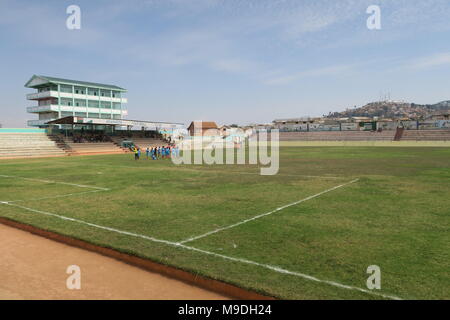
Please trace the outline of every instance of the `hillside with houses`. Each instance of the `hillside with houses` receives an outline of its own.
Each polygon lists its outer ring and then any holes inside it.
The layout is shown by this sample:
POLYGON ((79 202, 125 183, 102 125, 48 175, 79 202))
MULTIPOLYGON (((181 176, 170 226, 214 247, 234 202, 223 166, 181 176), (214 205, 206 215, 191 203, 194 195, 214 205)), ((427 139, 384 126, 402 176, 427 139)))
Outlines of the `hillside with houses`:
POLYGON ((340 118, 363 117, 374 118, 372 117, 385 118, 394 118, 423 119, 427 118, 437 112, 450 109, 450 100, 446 100, 435 104, 425 104, 427 105, 395 101, 388 101, 372 102, 360 107, 349 108, 341 112, 331 112, 324 117, 328 118, 340 118))

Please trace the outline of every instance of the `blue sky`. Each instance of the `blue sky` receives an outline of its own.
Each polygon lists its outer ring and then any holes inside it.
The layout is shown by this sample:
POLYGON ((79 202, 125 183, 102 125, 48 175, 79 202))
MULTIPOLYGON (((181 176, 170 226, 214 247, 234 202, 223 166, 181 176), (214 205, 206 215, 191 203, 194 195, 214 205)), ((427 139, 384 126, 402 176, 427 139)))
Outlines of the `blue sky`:
POLYGON ((38 74, 119 85, 127 89, 129 119, 187 122, 197 119, 239 124, 269 122, 276 118, 320 115, 377 100, 382 92, 390 92, 393 99, 422 103, 433 103, 450 99, 450 1, 446 0, 242 0, 166 0, 24 1, 0 0, 0 83, 2 90, 0 123, 5 127, 24 127, 27 119, 37 118, 25 112, 26 107, 34 104, 24 98, 30 90, 22 86, 34 74, 38 74), (67 30, 66 25, 66 7, 76 3, 81 9, 81 30, 67 30), (376 4, 381 7, 382 30, 367 30, 367 6, 376 4))

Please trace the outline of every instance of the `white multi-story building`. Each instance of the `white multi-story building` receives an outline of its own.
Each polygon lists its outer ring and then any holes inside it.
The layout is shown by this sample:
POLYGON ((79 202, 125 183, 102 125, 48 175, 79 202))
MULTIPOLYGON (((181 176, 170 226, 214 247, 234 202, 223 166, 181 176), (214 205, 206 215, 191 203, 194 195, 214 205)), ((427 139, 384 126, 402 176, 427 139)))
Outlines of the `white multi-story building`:
POLYGON ((45 76, 34 75, 25 85, 25 87, 36 89, 38 92, 27 94, 27 99, 35 102, 34 105, 27 107, 27 112, 36 114, 40 117, 36 120, 29 120, 27 125, 38 127, 46 127, 48 121, 54 120, 70 116, 83 118, 106 119, 120 120, 127 115, 127 110, 123 107, 128 100, 122 96, 127 91, 119 86, 97 83, 71 80, 45 76))

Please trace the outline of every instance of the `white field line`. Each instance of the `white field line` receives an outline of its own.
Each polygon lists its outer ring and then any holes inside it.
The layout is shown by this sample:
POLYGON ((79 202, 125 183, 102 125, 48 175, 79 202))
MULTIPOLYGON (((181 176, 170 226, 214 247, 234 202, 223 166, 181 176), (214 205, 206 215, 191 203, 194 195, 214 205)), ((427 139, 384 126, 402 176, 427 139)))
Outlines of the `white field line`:
MULTIPOLYGON (((248 172, 230 171, 208 170, 195 169, 179 167, 175 170, 185 171, 189 171, 206 173, 211 172, 209 173, 231 174, 254 175, 262 176, 263 178, 268 176, 263 176, 259 173, 255 172, 248 172)), ((94 164, 89 164, 89 166, 93 166, 107 168, 124 168, 145 170, 152 171, 162 171, 168 168, 137 167, 133 166, 114 165, 94 164)), ((285 174, 279 173, 274 176, 298 177, 310 178, 327 179, 345 179, 348 177, 342 176, 343 177, 337 176, 322 176, 312 175, 290 174, 285 174)), ((79 166, 76 164, 74 164, 74 167, 79 166)))
POLYGON ((74 186, 82 188, 87 188, 96 189, 104 191, 108 191, 111 189, 101 187, 85 185, 71 183, 54 181, 50 180, 39 179, 29 178, 17 176, 4 175, 0 175, 0 177, 9 178, 23 179, 24 180, 39 182, 48 183, 52 183, 66 185, 74 186))
POLYGON ((59 195, 42 197, 38 198, 24 199, 20 200, 6 201, 2 201, 5 203, 14 203, 21 202, 36 201, 50 199, 60 198, 74 196, 92 193, 107 191, 105 190, 92 190, 90 191, 82 192, 65 194, 59 195))
MULTIPOLYGON (((346 177, 326 176, 305 175, 290 174, 276 174, 276 176, 280 176, 299 177, 313 178, 326 179, 345 179, 346 177)), ((262 175, 259 173, 245 172, 231 171, 227 171, 227 173, 233 173, 247 175, 262 175)), ((187 169, 190 170, 201 172, 206 172, 203 170, 187 169)), ((222 171, 217 171, 207 170, 211 172, 222 173, 222 171)))
POLYGON ((231 261, 243 263, 244 264, 253 265, 279 273, 293 276, 316 282, 325 284, 343 289, 352 290, 362 292, 371 295, 381 297, 386 299, 401 300, 399 297, 380 293, 353 286, 346 285, 333 281, 320 279, 303 273, 291 271, 275 266, 260 263, 249 260, 223 255, 174 242, 155 238, 139 234, 133 233, 99 225, 68 217, 52 213, 34 209, 15 204, 0 202, 0 203, 20 208, 32 212, 50 216, 65 220, 82 224, 108 231, 130 236, 168 245, 216 257, 231 261))
POLYGON ((335 190, 356 182, 360 179, 356 179, 349 182, 333 187, 316 194, 300 200, 283 206, 275 209, 269 212, 257 215, 251 218, 246 219, 237 223, 229 225, 224 227, 218 228, 209 232, 180 241, 179 243, 182 244, 200 239, 219 232, 222 231, 239 226, 248 222, 267 216, 280 211, 289 207, 297 205, 301 203, 318 197, 324 194, 335 190))
POLYGON ((96 228, 105 230, 135 237, 137 237, 156 242, 168 244, 173 246, 175 243, 146 236, 119 230, 114 228, 107 227, 91 223, 81 220, 60 215, 48 212, 30 208, 18 204, 6 202, 1 203, 7 205, 16 207, 36 213, 37 213, 58 218, 60 219, 78 223, 90 226, 96 228))
MULTIPOLYGON (((194 169, 181 167, 175 168, 176 170, 183 171, 189 171, 205 173, 233 174, 250 175, 257 175, 263 177, 267 177, 260 174, 261 173, 253 172, 226 171, 212 170, 208 170, 194 169)), ((90 166, 104 167, 108 168, 123 168, 136 169, 152 171, 162 171, 168 168, 159 168, 145 167, 123 166, 124 165, 118 166, 111 165, 95 164, 90 164, 90 166)), ((345 179, 348 177, 328 176, 302 175, 298 174, 281 174, 279 173, 274 176, 279 176, 302 177, 308 178, 331 179, 345 179)))

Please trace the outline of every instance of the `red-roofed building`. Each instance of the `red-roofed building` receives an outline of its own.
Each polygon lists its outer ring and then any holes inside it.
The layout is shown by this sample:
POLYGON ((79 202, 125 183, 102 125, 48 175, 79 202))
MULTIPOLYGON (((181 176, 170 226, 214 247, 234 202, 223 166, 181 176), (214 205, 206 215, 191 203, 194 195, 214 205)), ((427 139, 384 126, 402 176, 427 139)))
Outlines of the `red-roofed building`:
POLYGON ((188 129, 190 136, 216 136, 220 135, 217 124, 215 122, 209 121, 194 121, 189 125, 188 129))

